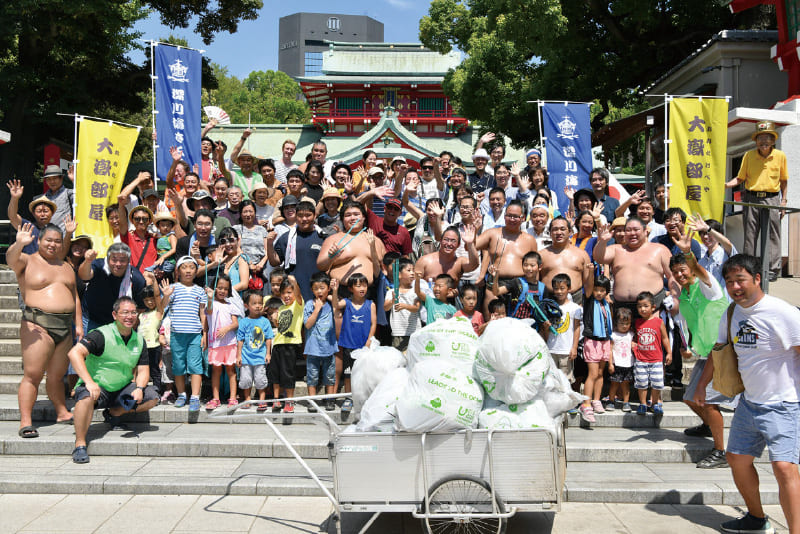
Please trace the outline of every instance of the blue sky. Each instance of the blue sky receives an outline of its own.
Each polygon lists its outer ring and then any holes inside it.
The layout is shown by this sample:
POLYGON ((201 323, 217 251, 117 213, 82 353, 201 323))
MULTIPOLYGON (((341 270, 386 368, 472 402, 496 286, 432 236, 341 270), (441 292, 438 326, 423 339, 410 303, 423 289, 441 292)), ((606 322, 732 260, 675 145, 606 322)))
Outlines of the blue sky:
MULTIPOLYGON (((419 19, 428 13, 429 0, 352 0, 333 2, 329 0, 313 0, 298 2, 279 2, 272 0, 263 0, 264 5, 257 20, 241 22, 237 34, 219 34, 209 46, 192 33, 193 23, 189 28, 172 30, 161 24, 157 16, 152 16, 136 25, 136 29, 144 33, 143 38, 155 40, 173 35, 187 39, 191 47, 205 50, 205 55, 218 64, 228 67, 230 74, 243 78, 255 70, 278 70, 278 18, 298 12, 329 13, 369 16, 384 24, 384 41, 389 42, 419 42, 419 19)), ((136 64, 144 61, 144 54, 138 51, 130 57, 136 64)))

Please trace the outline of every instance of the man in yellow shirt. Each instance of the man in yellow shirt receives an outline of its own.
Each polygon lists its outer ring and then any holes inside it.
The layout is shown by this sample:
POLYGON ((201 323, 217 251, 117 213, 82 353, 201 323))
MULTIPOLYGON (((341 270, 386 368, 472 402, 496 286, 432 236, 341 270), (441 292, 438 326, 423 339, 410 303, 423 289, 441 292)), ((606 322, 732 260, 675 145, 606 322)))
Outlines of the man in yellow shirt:
MULTIPOLYGON (((752 138, 756 143, 757 148, 747 152, 744 156, 738 176, 726 183, 726 188, 732 188, 744 182, 743 202, 773 206, 786 206, 788 177, 786 154, 774 147, 778 135, 773 122, 764 121, 757 124, 752 138)), ((769 267, 769 281, 775 281, 781 270, 781 260, 780 221, 784 212, 775 209, 769 211, 769 250, 770 254, 769 267)), ((759 255, 756 244, 760 231, 768 230, 759 227, 759 208, 745 206, 743 210, 744 241, 743 252, 750 255, 759 255)))

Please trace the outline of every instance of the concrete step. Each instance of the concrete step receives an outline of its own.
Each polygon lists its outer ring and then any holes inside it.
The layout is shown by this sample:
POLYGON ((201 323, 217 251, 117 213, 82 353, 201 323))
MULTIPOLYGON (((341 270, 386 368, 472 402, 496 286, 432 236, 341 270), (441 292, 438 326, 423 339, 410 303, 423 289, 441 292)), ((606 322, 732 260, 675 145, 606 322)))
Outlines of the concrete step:
POLYGON ((16 284, 17 282, 16 276, 13 270, 6 268, 2 268, 4 269, 0 269, 0 284, 16 284))
POLYGON ((22 318, 22 313, 16 305, 7 309, 0 309, 0 323, 5 324, 14 323, 19 324, 22 318))
POLYGON ((16 298, 18 289, 18 285, 15 279, 13 283, 0 283, 0 296, 7 297, 12 297, 16 298))
MULTIPOLYGON (((12 396, 15 400, 18 391, 21 378, 21 374, 19 375, 4 375, 0 376, 0 396, 12 396)), ((46 381, 44 378, 39 386, 38 390, 40 398, 46 398, 46 381)), ((19 419, 18 413, 16 419, 19 419)))
MULTIPOLYGON (((75 465, 68 454, 54 456, 0 455, 0 482, 4 493, 133 494, 181 495, 223 495, 318 496, 323 492, 293 458, 221 458, 136 456, 104 456, 93 454, 89 464, 75 465)), ((612 465, 599 463, 572 463, 568 466, 563 496, 564 502, 727 505, 742 506, 743 502, 733 482, 730 469, 701 470, 690 464, 660 463, 629 463, 612 465)), ((761 476, 760 493, 764 505, 779 505, 776 483, 769 464, 759 464, 755 467, 761 476)), ((328 490, 333 489, 333 475, 330 462, 326 459, 311 459, 306 462, 328 490)))
POLYGON ((0 339, 19 339, 20 323, 16 322, 17 323, 0 323, 0 339))
POLYGON ((4 286, 9 288, 8 292, 9 291, 13 290, 13 295, 6 295, 0 292, 0 309, 18 308, 18 298, 16 295, 16 287, 4 286))
POLYGON ((23 369, 21 356, 0 356, 0 376, 21 376, 23 373, 23 369))
POLYGON ((21 345, 19 339, 0 339, 0 356, 21 356, 21 345))

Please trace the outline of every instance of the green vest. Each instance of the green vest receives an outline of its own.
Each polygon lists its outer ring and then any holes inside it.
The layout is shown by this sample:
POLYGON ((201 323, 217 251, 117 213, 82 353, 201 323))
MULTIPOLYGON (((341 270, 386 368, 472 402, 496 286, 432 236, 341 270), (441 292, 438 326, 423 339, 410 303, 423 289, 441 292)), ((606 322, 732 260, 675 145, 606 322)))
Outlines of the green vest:
POLYGON ((721 318, 728 308, 728 300, 724 295, 716 300, 710 301, 703 295, 700 287, 701 281, 697 277, 694 283, 687 289, 683 288, 680 295, 680 312, 685 319, 691 336, 692 349, 702 358, 706 358, 710 353, 717 339, 719 325, 721 318))
POLYGON ((143 340, 134 330, 126 345, 123 341, 115 323, 110 323, 96 329, 103 334, 105 344, 104 351, 100 357, 90 354, 86 357, 86 366, 94 381, 105 390, 111 392, 119 391, 133 380, 133 370, 138 364, 143 348, 143 340))

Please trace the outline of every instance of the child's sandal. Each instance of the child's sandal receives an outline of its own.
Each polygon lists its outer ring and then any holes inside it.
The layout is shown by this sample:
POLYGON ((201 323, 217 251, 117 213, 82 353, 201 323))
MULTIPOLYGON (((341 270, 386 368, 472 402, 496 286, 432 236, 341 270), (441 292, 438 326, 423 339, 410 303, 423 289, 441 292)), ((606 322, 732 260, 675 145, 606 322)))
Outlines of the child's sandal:
POLYGON ((234 398, 231 399, 230 398, 227 404, 228 407, 234 407, 238 406, 238 400, 234 398))
POLYGON ((208 410, 212 410, 218 408, 220 405, 220 401, 217 399, 211 399, 206 405, 206 409, 208 410))

